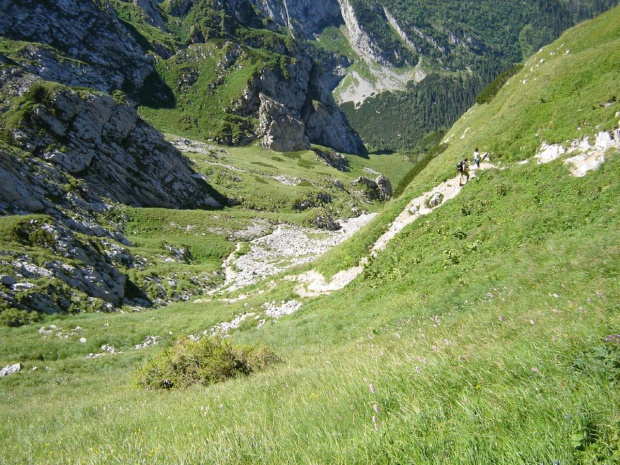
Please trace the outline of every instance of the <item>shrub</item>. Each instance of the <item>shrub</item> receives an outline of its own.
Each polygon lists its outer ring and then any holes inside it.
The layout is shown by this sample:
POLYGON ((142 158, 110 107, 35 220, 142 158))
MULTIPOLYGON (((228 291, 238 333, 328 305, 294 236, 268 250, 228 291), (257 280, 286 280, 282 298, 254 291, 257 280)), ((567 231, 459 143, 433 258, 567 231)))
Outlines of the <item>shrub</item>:
POLYGON ((173 347, 164 351, 149 361, 138 373, 137 380, 139 385, 149 389, 161 389, 184 388, 197 384, 205 386, 241 376, 246 376, 265 369, 269 366, 280 361, 279 357, 270 349, 264 346, 256 347, 233 345, 227 340, 215 337, 194 341, 185 339, 180 341, 173 347))
POLYGON ((41 315, 35 312, 29 312, 24 310, 12 309, 7 309, 0 314, 0 326, 18 327, 26 325, 31 322, 35 322, 41 320, 41 315))
POLYGON ((504 85, 510 78, 518 73, 523 68, 523 64, 516 64, 501 74, 485 88, 481 92, 476 99, 476 103, 481 104, 490 103, 504 85))

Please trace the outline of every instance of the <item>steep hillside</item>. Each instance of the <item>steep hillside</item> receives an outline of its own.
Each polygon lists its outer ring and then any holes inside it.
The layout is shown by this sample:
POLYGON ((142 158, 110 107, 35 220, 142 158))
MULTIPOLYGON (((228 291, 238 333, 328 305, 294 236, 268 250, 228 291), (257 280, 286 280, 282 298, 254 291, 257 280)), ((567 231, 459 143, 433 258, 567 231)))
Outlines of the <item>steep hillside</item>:
POLYGON ((445 132, 474 101, 477 94, 498 75, 557 37, 563 30, 616 4, 617 0, 554 0, 517 4, 505 1, 465 2, 461 1, 433 2, 388 0, 380 3, 358 0, 221 1, 207 0, 127 2, 118 0, 111 1, 122 23, 140 45, 155 56, 157 76, 141 93, 142 114, 159 127, 191 137, 238 145, 257 140, 277 150, 290 146, 307 146, 307 141, 347 152, 362 153, 362 142, 349 125, 347 118, 372 150, 414 149, 421 153, 429 149, 428 136, 432 139, 445 132), (282 130, 272 131, 264 119, 279 120, 278 112, 288 115, 282 130), (260 98, 261 93, 283 106, 274 113, 270 101, 260 98), (409 120, 399 117, 404 111, 416 116, 409 120), (287 139, 283 146, 269 140, 287 139), (383 124, 375 125, 379 117, 383 124))
MULTIPOLYGON (((522 69, 463 116, 442 139, 443 146, 421 172, 417 166, 401 196, 387 205, 366 228, 320 259, 246 286, 153 310, 43 317, 41 323, 0 329, 0 364, 15 371, 0 378, 4 420, 0 426, 3 447, 14 461, 53 463, 130 463, 143 461, 167 463, 561 463, 616 463, 619 457, 620 302, 620 109, 617 76, 620 65, 620 8, 573 28, 525 62, 522 69), (477 148, 490 156, 468 182, 460 183, 454 164, 477 148), (401 218, 410 218, 390 240, 376 246, 401 218), (319 277, 330 284, 313 293, 307 277, 319 277), (229 343, 209 342, 208 335, 225 336, 229 343), (441 187, 444 197, 433 194, 441 187)), ((179 261, 187 257, 174 243, 197 231, 215 234, 191 212, 131 209, 126 223, 145 251, 164 238, 179 261)), ((10 218, 2 223, 0 238, 13 241, 14 254, 28 250, 26 240, 47 240, 45 233, 29 234, 42 218, 10 218)), ((233 250, 225 242, 205 241, 196 233, 191 241, 205 268, 210 253, 229 252, 229 273, 255 243, 233 250)), ((218 226, 250 234, 257 229, 254 218, 221 211, 218 226)), ((145 272, 154 287, 180 292, 192 282, 191 270, 176 268, 180 278, 157 281, 145 272)), ((198 162, 228 164, 187 140, 198 162)), ((284 166, 282 153, 267 162, 284 166)), ((15 285, 3 278, 4 294, 15 285)), ((307 165, 305 151, 293 159, 307 165)))
MULTIPOLYGON (((319 39, 319 45, 328 47, 341 40, 336 38, 340 33, 353 44, 355 63, 334 93, 351 123, 371 149, 386 149, 413 148, 430 133, 447 130, 474 101, 476 95, 501 72, 526 58, 544 45, 557 38, 562 31, 582 20, 606 10, 618 2, 571 2, 555 1, 518 3, 510 2, 467 2, 387 1, 376 4, 360 0, 348 2, 351 19, 338 30, 332 30, 319 39), (374 122, 379 117, 384 123, 380 131, 376 130, 374 122), (402 112, 411 113, 411 119, 402 119, 402 112)), ((422 151, 426 148, 423 142, 417 149, 422 151)), ((344 47, 339 53, 351 54, 344 47)))

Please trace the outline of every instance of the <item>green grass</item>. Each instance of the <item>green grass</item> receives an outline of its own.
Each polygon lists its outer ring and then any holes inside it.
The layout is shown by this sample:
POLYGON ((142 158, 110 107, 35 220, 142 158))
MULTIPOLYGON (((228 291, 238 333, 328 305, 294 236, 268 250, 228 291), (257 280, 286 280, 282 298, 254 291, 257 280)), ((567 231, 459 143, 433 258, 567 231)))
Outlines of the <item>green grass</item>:
MULTIPOLYGON (((3 407, 0 435, 7 463, 364 463, 469 464, 492 463, 617 463, 620 459, 620 403, 617 341, 605 341, 606 336, 620 333, 620 153, 610 150, 606 164, 582 178, 573 178, 560 159, 546 165, 507 163, 531 156, 541 141, 559 142, 613 127, 607 108, 597 106, 609 98, 616 52, 603 41, 620 25, 618 8, 594 22, 578 27, 560 39, 571 52, 561 59, 557 53, 539 67, 533 87, 523 88, 521 73, 514 77, 488 105, 473 108, 449 133, 450 147, 416 176, 400 198, 387 205, 375 221, 319 264, 319 270, 344 269, 356 261, 411 198, 455 174, 454 161, 477 146, 498 155, 507 169, 482 171, 456 198, 404 229, 349 287, 328 296, 306 300, 298 312, 258 327, 247 324, 231 335, 237 344, 268 344, 284 362, 261 373, 215 385, 161 393, 136 388, 132 382, 139 367, 180 338, 202 331, 245 312, 257 312, 264 303, 297 298, 288 280, 236 302, 210 300, 175 304, 152 311, 48 317, 41 325, 56 324, 62 337, 38 332, 39 325, 0 329, 0 365, 23 362, 24 372, 0 379, 0 401, 3 407), (573 102, 559 92, 542 107, 534 105, 539 90, 551 92, 587 76, 573 102), (107 342, 124 353, 89 359, 85 358, 107 342), (150 335, 161 336, 161 346, 137 351, 132 348, 150 335), (572 115, 560 114, 567 105, 590 123, 579 132, 572 115), (538 82, 548 73, 546 66, 559 72, 557 81, 538 82), (582 68, 588 54, 601 79, 582 68), (551 113, 557 123, 534 138, 551 113), (578 48, 583 41, 598 45, 588 52, 578 48)), ((208 226, 210 212, 195 220, 189 212, 138 211, 131 223, 146 241, 177 233, 170 224, 208 226)), ((277 153, 262 162, 276 167, 308 157, 305 151, 288 157, 277 153)), ((251 154, 246 166, 261 170, 273 169, 256 163, 251 154)), ((217 219, 244 225, 240 216, 217 219)), ((179 240, 191 240, 180 229, 179 240)))
POLYGON ((150 461, 181 463, 210 462, 251 463, 391 463, 408 460, 417 463, 486 463, 497 461, 588 463, 597 458, 611 460, 617 452, 618 395, 607 376, 615 373, 572 369, 576 361, 606 345, 602 338, 618 331, 619 215, 618 206, 620 157, 615 156, 598 172, 581 179, 571 178, 560 162, 541 167, 528 166, 486 173, 459 197, 429 217, 429 222, 414 223, 369 268, 364 279, 351 289, 307 303, 299 313, 264 328, 245 330, 234 338, 243 343, 262 341, 273 346, 285 364, 254 376, 206 388, 158 394, 129 386, 135 371, 151 354, 130 349, 148 335, 159 335, 171 341, 284 295, 268 294, 231 305, 216 303, 174 305, 152 312, 86 316, 45 321, 63 328, 83 327, 68 340, 42 336, 33 327, 0 331, 2 362, 22 360, 31 371, 2 380, 6 420, 4 430, 24 432, 9 445, 12 457, 30 457, 44 463, 89 461, 115 463, 150 461), (477 250, 463 254, 460 263, 445 264, 444 248, 460 250, 480 236, 487 236, 477 250), (105 342, 124 349, 123 354, 88 361, 83 357, 105 342), (463 215, 461 208, 482 198, 487 203, 463 215), (496 195, 497 182, 508 184, 507 195, 496 195), (581 204, 571 193, 582 189, 581 204), (21 349, 7 341, 20 337, 21 349), (458 229, 466 231, 466 238, 453 234, 458 229), (515 196, 523 199, 515 210, 515 196), (45 406, 36 400, 45 394, 45 406))
POLYGON ((290 153, 271 152, 257 147, 227 147, 224 152, 217 153, 217 158, 210 154, 186 153, 195 164, 197 170, 206 176, 211 185, 224 195, 237 199, 243 208, 256 211, 260 215, 271 213, 276 213, 280 219, 299 224, 309 225, 317 216, 317 208, 300 211, 293 207, 303 200, 311 200, 320 208, 327 209, 334 217, 345 218, 352 216, 354 210, 360 211, 364 210, 375 211, 381 208, 380 202, 369 203, 363 200, 360 194, 352 194, 334 186, 334 181, 339 180, 349 192, 355 190, 351 183, 361 175, 374 179, 377 175, 364 170, 367 168, 382 173, 391 181, 392 185, 396 185, 411 165, 407 158, 399 154, 389 155, 371 155, 366 158, 350 155, 346 155, 349 165, 349 171, 340 171, 323 163, 313 150, 290 153), (316 197, 321 194, 328 194, 333 201, 327 203, 317 202, 316 197), (275 178, 283 176, 296 184, 292 186, 275 178))

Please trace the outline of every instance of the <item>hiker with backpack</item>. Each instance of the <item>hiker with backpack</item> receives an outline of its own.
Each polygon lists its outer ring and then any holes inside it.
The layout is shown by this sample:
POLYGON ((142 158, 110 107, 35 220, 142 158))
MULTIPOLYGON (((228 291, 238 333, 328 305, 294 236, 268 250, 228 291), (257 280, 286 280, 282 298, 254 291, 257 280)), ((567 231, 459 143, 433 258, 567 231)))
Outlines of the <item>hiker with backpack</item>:
POLYGON ((460 174, 459 183, 460 186, 464 185, 462 181, 464 176, 465 178, 465 183, 467 183, 469 179, 468 164, 468 159, 466 158, 461 161, 461 162, 457 163, 457 169, 460 174))

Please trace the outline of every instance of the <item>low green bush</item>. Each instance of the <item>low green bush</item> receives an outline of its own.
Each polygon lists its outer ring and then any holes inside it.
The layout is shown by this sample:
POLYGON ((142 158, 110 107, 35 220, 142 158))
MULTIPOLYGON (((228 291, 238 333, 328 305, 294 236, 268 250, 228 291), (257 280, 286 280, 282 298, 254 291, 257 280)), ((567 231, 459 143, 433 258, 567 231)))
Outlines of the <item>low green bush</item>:
POLYGON ((227 340, 215 337, 211 337, 196 341, 185 339, 178 342, 174 347, 167 349, 151 360, 138 372, 137 381, 140 386, 150 389, 161 389, 184 388, 197 384, 205 386, 261 371, 273 364, 282 361, 270 348, 264 346, 254 347, 239 345, 234 345, 227 340))
POLYGON ((26 325, 32 322, 41 321, 41 315, 35 312, 29 312, 24 310, 20 310, 12 308, 5 310, 0 313, 0 326, 18 327, 26 325))
POLYGON ((515 75, 523 69, 523 64, 516 64, 501 74, 494 80, 485 88, 481 92, 476 99, 476 103, 483 104, 490 103, 504 85, 511 77, 515 75))

